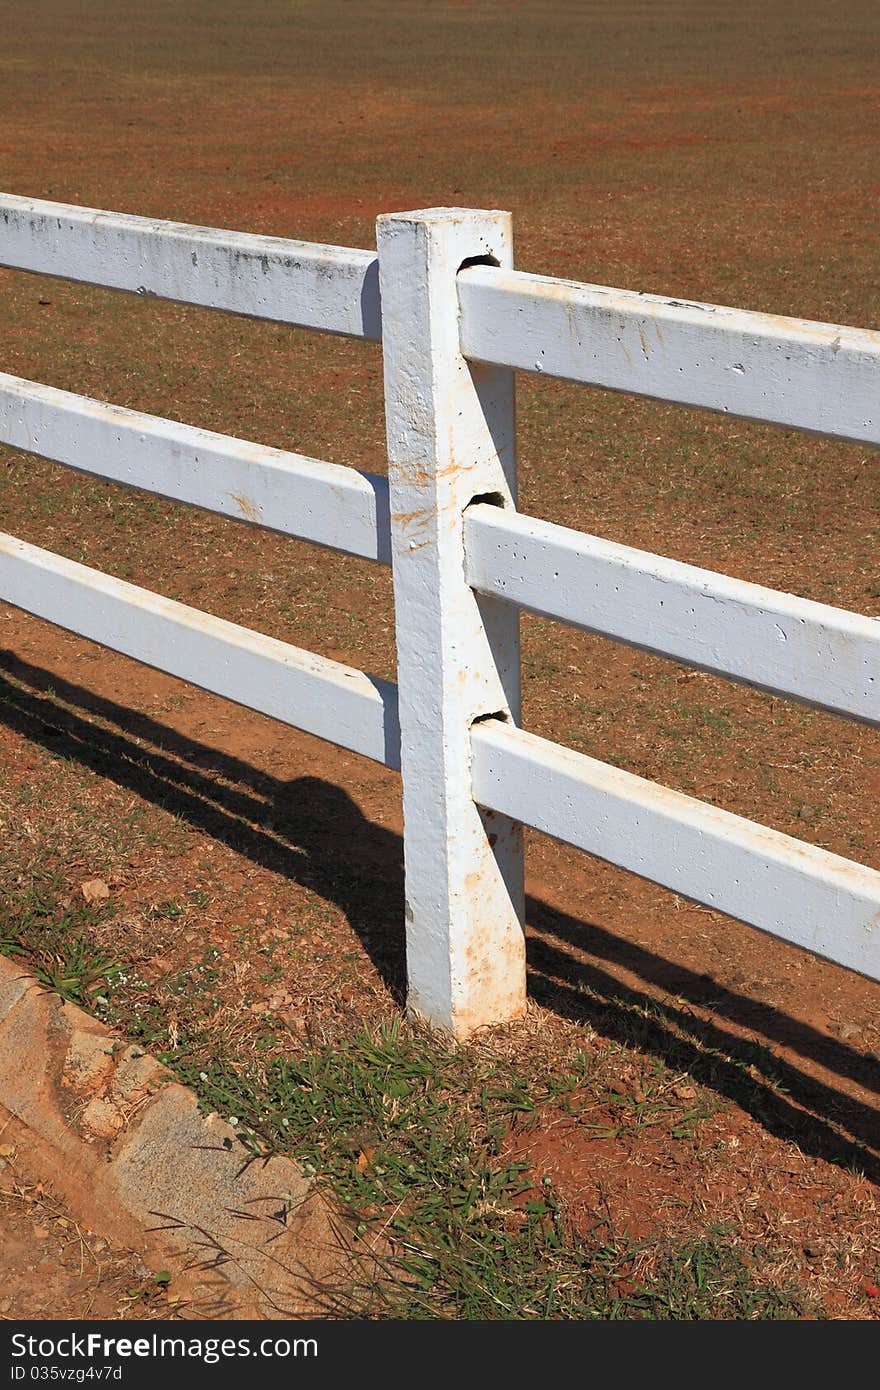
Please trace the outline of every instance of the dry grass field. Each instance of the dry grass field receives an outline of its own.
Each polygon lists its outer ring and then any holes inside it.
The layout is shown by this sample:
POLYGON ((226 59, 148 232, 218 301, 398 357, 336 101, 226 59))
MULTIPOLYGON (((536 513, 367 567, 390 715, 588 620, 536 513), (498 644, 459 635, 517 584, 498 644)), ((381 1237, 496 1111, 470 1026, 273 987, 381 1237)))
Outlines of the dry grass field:
MULTIPOLYGON (((261 1150, 285 1146, 321 1171, 360 1230, 391 1238, 391 1289, 350 1290, 350 1316, 780 1318, 878 1316, 880 1029, 878 986, 538 836, 528 842, 530 1018, 459 1052, 399 1025, 403 961, 399 790, 395 776, 0 605, 0 944, 158 1053, 261 1150), (110 897, 89 905, 79 885, 100 877, 110 897)), ((252 0, 153 0, 147 5, 0 0, 0 187, 6 192, 310 240, 370 247, 377 213, 444 204, 512 210, 520 269, 865 327, 879 324, 880 10, 869 1, 722 4, 720 0, 252 0)), ((867 449, 531 377, 518 383, 521 509, 595 534, 869 614, 880 613, 880 455, 867 449)), ((878 868, 879 734, 530 617, 523 620, 524 722, 532 730, 878 868)), ((381 473, 385 465, 379 348, 0 270, 2 370, 103 399, 381 473)), ((383 676, 394 676, 390 581, 387 572, 0 449, 0 528, 113 574, 383 676)))

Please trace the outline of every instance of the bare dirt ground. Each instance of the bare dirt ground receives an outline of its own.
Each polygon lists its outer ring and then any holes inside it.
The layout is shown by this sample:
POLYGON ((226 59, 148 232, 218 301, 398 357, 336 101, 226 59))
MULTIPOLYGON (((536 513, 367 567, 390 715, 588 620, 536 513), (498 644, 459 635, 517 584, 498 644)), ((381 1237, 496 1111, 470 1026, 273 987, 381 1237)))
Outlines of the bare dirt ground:
MULTIPOLYGON (((797 30, 770 6, 637 6, 306 4, 296 12, 265 0, 243 22, 234 7, 151 6, 118 32, 108 3, 75 20, 61 0, 20 11, 0 0, 10 39, 4 51, 0 186, 17 193, 350 245, 371 245, 376 213, 440 203, 511 208, 523 269, 868 327, 880 319, 876 267, 877 13, 868 3, 799 6, 797 30)), ((349 1036, 364 1023, 396 1016, 403 989, 400 811, 394 776, 8 609, 0 610, 0 805, 6 845, 0 880, 13 923, 38 890, 62 913, 83 907, 82 882, 107 883, 107 909, 79 925, 121 970, 97 1006, 196 1078, 208 1037, 239 1067, 349 1036)), ((529 1025, 496 1040, 500 1051, 565 1059, 587 1048, 597 1077, 579 1121, 549 1102, 527 1129, 511 1126, 506 1149, 552 1179, 575 1232, 604 1221, 635 1238, 722 1228, 771 1251, 770 1265, 816 1299, 813 1315, 877 1316, 880 1045, 878 986, 535 835, 529 842, 529 1025)), ((863 612, 878 612, 876 452, 530 378, 519 387, 521 507, 537 516, 863 612)), ((532 618, 523 624, 526 727, 878 868, 878 734, 532 618)), ((379 355, 375 349, 0 271, 3 370, 377 472, 384 468, 379 355)), ((387 573, 1 451, 0 525, 15 535, 377 674, 393 677, 392 611, 387 573)), ((77 1292, 57 1290, 78 1317, 77 1292)))
POLYGON ((16 1172, 11 1155, 0 1159, 0 1269, 3 1273, 3 1290, 0 1296, 0 1315, 4 1320, 93 1319, 172 1317, 177 1300, 169 1280, 158 1283, 134 1253, 80 1225, 68 1207, 55 1195, 49 1185, 27 1183, 16 1172))

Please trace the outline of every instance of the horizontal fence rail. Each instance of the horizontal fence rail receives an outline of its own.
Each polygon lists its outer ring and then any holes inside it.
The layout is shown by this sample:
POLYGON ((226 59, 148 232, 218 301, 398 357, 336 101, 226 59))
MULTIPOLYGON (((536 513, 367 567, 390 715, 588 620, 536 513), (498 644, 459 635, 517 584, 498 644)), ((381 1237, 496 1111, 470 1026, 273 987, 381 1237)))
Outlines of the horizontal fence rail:
POLYGON ((0 266, 14 268, 338 334, 377 341, 382 337, 376 253, 182 224, 173 222, 0 194, 0 266))
POLYGON ((83 566, 9 536, 0 536, 0 598, 102 645, 393 768, 403 765, 409 1007, 463 1038, 482 1025, 518 1018, 525 1009, 522 824, 876 979, 880 978, 880 873, 518 729, 519 651, 515 607, 543 614, 623 643, 866 723, 880 725, 880 622, 591 536, 515 512, 513 370, 525 370, 870 444, 880 444, 880 334, 523 274, 512 269, 510 218, 506 213, 437 208, 379 218, 376 253, 225 231, 0 195, 0 265, 383 343, 389 478, 380 477, 116 406, 0 373, 0 443, 97 476, 393 567, 399 687, 83 566))
POLYGON ((514 818, 636 874, 871 977, 880 980, 880 876, 878 872, 498 721, 485 721, 472 729, 474 798, 482 805, 514 818))
POLYGON ((505 599, 532 612, 550 616, 628 645, 868 723, 880 725, 880 621, 651 554, 490 505, 477 504, 465 513, 466 571, 469 583, 479 592, 505 599))
POLYGON ((0 534, 0 592, 6 602, 155 668, 386 765, 399 767, 399 738, 396 687, 344 665, 252 631, 99 572, 9 536, 0 534))
POLYGON ((390 564, 390 526, 387 482, 384 478, 116 406, 0 373, 0 442, 101 477, 384 564, 390 564))
POLYGON ((458 275, 462 352, 467 358, 660 399, 874 445, 880 444, 880 332, 825 324, 644 294, 474 265, 458 275))

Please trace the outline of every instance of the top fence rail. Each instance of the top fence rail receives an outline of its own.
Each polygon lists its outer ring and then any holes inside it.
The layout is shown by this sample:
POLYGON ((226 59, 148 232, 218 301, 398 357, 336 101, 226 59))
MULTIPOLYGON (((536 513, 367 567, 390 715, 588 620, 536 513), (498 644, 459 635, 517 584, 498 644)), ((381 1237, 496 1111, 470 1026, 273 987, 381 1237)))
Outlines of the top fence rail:
MULTIPOLYGON (((880 332, 572 282, 488 265, 472 265, 458 272, 461 350, 465 358, 872 445, 880 446, 880 332)), ((204 227, 0 194, 0 265, 375 342, 382 337, 378 263, 375 252, 204 227)))
POLYGON ((40 273, 116 289, 373 341, 382 338, 376 252, 214 229, 0 194, 0 266, 40 273))
POLYGON ((467 358, 858 442, 880 446, 880 334, 876 332, 633 292, 474 265, 458 275, 462 354, 467 358))

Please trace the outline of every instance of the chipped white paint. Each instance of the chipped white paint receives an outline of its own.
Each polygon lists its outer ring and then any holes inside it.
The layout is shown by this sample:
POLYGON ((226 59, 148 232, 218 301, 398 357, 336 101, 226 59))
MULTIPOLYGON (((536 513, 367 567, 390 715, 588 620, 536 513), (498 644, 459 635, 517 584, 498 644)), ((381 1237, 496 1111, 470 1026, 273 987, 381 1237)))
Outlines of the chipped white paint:
POLYGON ((512 505, 514 488, 513 373, 497 368, 469 368, 459 352, 456 272, 464 260, 482 255, 510 263, 510 218, 502 213, 434 209, 379 218, 377 229, 384 322, 383 333, 403 778, 409 1003, 412 1012, 457 1035, 519 1015, 525 1006, 521 827, 502 815, 480 814, 469 793, 470 725, 478 718, 498 712, 515 719, 518 713, 518 617, 513 609, 493 599, 478 600, 464 579, 462 513, 474 495, 495 493, 512 505))
POLYGON ((489 362, 866 443, 880 444, 880 332, 832 325, 679 300, 491 268, 473 266, 459 276, 462 352, 470 359, 489 362))
POLYGON ((89 473, 372 560, 390 564, 390 534, 387 481, 381 477, 116 406, 0 373, 0 442, 89 473))
POLYGON ((880 724, 880 621, 702 569, 492 506, 477 505, 466 512, 465 529, 468 581, 480 592, 504 598, 530 611, 554 617, 637 648, 673 658, 699 668, 873 724, 880 724))
POLYGON ((880 979, 880 873, 528 733, 493 720, 473 729, 473 792, 478 801, 605 860, 876 979, 880 979))
POLYGON ((399 766, 396 687, 341 664, 299 649, 101 573, 7 535, 0 535, 0 593, 5 601, 139 661, 392 767, 399 766))
POLYGON ((381 338, 376 253, 191 225, 1 194, 0 199, 0 266, 15 268, 329 332, 373 340, 381 338))

